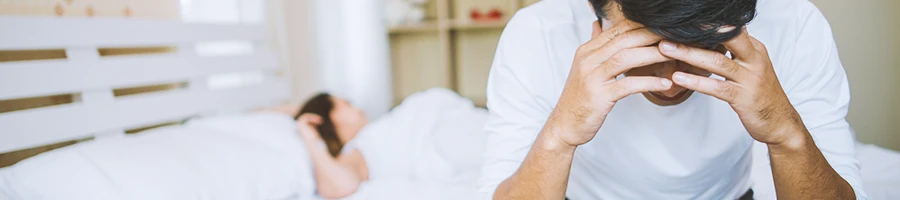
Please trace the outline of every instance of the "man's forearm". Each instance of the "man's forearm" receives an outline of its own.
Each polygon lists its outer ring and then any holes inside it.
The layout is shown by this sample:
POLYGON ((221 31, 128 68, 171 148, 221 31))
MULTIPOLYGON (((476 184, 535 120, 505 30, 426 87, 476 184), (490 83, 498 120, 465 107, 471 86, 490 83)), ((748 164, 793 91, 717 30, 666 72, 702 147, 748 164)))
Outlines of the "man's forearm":
POLYGON ((494 194, 494 199, 564 199, 565 193, 575 147, 566 144, 560 141, 556 135, 558 131, 563 131, 554 127, 548 123, 538 136, 536 140, 522 164, 514 174, 499 185, 494 194))
POLYGON ((855 199, 855 194, 852 188, 828 163, 821 152, 815 144, 811 136, 805 128, 800 128, 795 130, 802 132, 802 136, 783 144, 768 145, 771 164, 776 191, 778 199, 855 199))

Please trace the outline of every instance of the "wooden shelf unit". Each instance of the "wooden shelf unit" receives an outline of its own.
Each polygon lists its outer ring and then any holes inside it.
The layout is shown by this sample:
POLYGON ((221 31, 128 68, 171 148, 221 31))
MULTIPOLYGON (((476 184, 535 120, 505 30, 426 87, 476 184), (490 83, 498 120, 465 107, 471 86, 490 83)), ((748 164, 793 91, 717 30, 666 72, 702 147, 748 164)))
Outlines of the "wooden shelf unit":
POLYGON ((391 27, 389 29, 390 34, 399 34, 414 33, 431 32, 435 32, 439 31, 439 24, 434 21, 427 21, 422 23, 418 24, 403 25, 391 27))
POLYGON ((476 105, 484 106, 486 101, 486 84, 489 71, 500 35, 511 17, 517 10, 540 0, 430 0, 424 23, 389 27, 394 88, 394 103, 398 104, 409 95, 429 88, 438 87, 449 88, 472 100, 476 105), (468 13, 474 8, 486 12, 492 9, 500 9, 503 13, 502 19, 470 21, 468 13))

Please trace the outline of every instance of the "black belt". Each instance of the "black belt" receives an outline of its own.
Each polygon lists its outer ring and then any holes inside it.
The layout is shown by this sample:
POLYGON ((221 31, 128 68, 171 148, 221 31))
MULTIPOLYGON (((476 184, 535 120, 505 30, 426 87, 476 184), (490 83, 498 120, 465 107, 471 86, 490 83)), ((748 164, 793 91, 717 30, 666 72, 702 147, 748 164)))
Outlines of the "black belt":
POLYGON ((737 199, 740 200, 753 200, 753 193, 752 189, 749 189, 746 193, 739 198, 737 199))
MULTIPOLYGON (((752 189, 750 189, 743 195, 736 200, 753 200, 753 193, 752 189)), ((570 200, 570 199, 566 197, 565 200, 570 200)))

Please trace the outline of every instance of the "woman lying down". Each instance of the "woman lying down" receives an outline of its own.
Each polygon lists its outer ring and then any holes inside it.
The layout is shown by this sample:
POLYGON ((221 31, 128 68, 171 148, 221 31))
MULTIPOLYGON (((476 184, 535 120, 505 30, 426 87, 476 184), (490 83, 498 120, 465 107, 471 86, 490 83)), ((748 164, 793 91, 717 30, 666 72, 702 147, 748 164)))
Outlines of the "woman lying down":
POLYGON ((38 155, 6 168, 0 168, 0 200, 33 199, 115 200, 122 199, 221 199, 234 200, 257 199, 300 199, 337 198, 351 195, 356 199, 437 199, 450 196, 454 199, 472 199, 485 141, 481 131, 488 112, 474 107, 469 101, 448 90, 433 89, 410 96, 400 105, 369 123, 361 112, 340 98, 324 95, 317 96, 304 105, 301 114, 297 115, 295 104, 289 111, 230 114, 197 118, 182 124, 153 129, 136 134, 87 141, 38 155), (470 196, 458 196, 465 193, 447 190, 462 185, 471 187, 470 196), (438 188, 434 194, 416 194, 423 189, 438 188), (292 120, 293 116, 299 116, 299 122, 292 120))
POLYGON ((317 95, 306 102, 296 116, 298 133, 304 141, 313 163, 317 192, 321 196, 327 198, 340 198, 354 194, 368 179, 383 180, 456 182, 475 179, 477 173, 484 142, 484 137, 480 130, 486 117, 486 110, 474 108, 471 102, 446 89, 432 89, 409 97, 399 106, 386 115, 370 123, 362 111, 341 98, 324 93, 317 95))
POLYGON ((360 150, 348 144, 368 122, 363 112, 349 104, 346 100, 324 93, 316 96, 310 100, 302 107, 300 112, 297 116, 297 130, 306 145, 313 163, 316 181, 317 191, 324 198, 338 198, 347 196, 355 192, 360 184, 369 179, 369 172, 367 164, 360 150))

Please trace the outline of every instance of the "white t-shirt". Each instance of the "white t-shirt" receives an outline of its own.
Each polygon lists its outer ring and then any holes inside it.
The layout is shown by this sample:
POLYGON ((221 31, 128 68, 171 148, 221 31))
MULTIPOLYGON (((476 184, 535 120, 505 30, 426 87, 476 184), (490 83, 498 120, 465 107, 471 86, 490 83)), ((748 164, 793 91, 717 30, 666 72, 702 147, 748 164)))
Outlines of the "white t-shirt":
MULTIPOLYGON (((594 139, 576 150, 566 196, 575 200, 592 199, 736 199, 749 189, 769 191, 756 195, 757 199, 775 198, 770 179, 767 184, 751 180, 751 148, 755 142, 748 134, 735 113, 726 102, 695 92, 688 100, 679 105, 667 107, 656 106, 640 95, 633 95, 619 101, 594 139)), ((491 197, 498 184, 514 173, 521 164, 548 116, 555 106, 564 86, 577 47, 590 39, 591 23, 597 20, 586 0, 545 0, 517 12, 502 34, 490 75, 487 94, 490 116, 486 126, 488 141, 479 190, 485 198, 491 197)), ((859 199, 865 199, 860 180, 859 164, 855 156, 854 141, 849 124, 845 120, 850 98, 848 83, 838 55, 829 24, 815 6, 804 0, 759 0, 758 16, 748 27, 750 34, 766 44, 780 81, 791 102, 800 114, 818 146, 834 169, 852 185, 859 199)))

